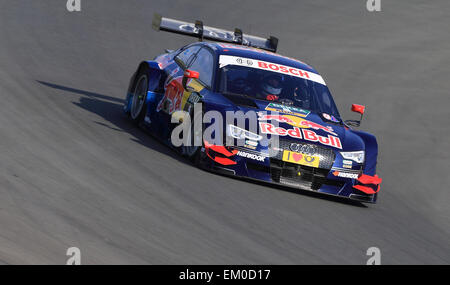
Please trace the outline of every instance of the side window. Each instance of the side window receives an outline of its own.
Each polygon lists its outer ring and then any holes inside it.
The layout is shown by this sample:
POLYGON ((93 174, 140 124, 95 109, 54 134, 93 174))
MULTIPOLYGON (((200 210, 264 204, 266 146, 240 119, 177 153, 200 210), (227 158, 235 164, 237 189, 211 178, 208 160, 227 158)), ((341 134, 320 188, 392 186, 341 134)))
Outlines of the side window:
POLYGON ((184 66, 181 67, 187 67, 195 54, 200 48, 198 45, 197 46, 193 46, 185 49, 179 53, 176 57, 176 60, 184 66))
POLYGON ((211 87, 213 74, 214 60, 213 54, 207 49, 203 47, 197 54, 194 58, 194 60, 190 66, 189 67, 191 70, 199 72, 199 80, 203 83, 208 87, 211 87))

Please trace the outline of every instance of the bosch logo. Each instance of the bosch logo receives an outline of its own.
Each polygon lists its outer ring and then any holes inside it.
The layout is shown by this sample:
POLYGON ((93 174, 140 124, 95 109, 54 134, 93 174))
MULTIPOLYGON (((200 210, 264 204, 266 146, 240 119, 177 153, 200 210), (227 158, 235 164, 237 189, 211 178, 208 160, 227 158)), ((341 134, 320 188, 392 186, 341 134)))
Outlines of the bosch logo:
POLYGON ((311 156, 317 153, 317 147, 313 145, 305 145, 297 143, 291 143, 290 146, 290 150, 296 152, 311 156))

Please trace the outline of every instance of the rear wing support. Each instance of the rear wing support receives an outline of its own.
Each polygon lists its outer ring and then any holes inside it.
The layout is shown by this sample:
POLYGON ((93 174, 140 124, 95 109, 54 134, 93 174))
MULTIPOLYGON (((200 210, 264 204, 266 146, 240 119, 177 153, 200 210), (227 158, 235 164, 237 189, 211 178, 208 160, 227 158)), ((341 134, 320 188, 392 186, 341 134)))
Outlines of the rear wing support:
POLYGON ((195 37, 199 39, 199 41, 207 40, 242 45, 267 50, 267 51, 276 52, 278 43, 278 38, 271 36, 267 39, 260 37, 244 34, 241 29, 237 28, 233 32, 222 29, 207 26, 203 26, 203 22, 198 20, 193 23, 186 22, 163 17, 159 14, 155 14, 152 23, 152 29, 185 35, 195 37))

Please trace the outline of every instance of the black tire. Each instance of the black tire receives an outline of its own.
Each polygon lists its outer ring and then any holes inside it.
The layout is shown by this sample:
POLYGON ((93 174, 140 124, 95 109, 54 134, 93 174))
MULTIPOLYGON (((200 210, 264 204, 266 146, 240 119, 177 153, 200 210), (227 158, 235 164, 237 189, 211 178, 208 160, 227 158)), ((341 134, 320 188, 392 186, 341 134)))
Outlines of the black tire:
POLYGON ((140 124, 144 119, 146 113, 147 107, 147 93, 149 85, 149 79, 150 79, 148 70, 145 68, 141 68, 141 69, 136 76, 134 84, 132 88, 132 97, 129 99, 131 100, 130 115, 131 120, 136 124, 140 124))
MULTIPOLYGON (((199 156, 200 150, 203 144, 203 140, 201 138, 201 141, 202 145, 198 146, 193 146, 195 138, 196 135, 200 135, 201 136, 203 132, 203 128, 202 126, 200 134, 195 134, 194 133, 194 122, 196 119, 195 117, 192 121, 191 119, 191 125, 190 129, 191 131, 189 135, 189 140, 192 146, 181 146, 180 149, 182 155, 186 157, 191 161, 197 164, 199 156)), ((200 112, 198 116, 202 116, 204 115, 200 112)), ((191 117, 192 119, 192 114, 191 117)))

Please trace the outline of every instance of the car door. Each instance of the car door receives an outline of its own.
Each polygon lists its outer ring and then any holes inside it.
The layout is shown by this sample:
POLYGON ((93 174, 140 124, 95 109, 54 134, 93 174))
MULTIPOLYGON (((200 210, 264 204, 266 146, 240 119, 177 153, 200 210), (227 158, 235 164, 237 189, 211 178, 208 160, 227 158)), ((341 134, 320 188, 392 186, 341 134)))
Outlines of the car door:
POLYGON ((165 78, 163 86, 163 95, 156 103, 155 112, 152 112, 151 118, 152 123, 149 127, 151 132, 162 138, 170 137, 170 130, 168 127, 171 120, 171 114, 177 109, 181 108, 181 102, 184 89, 182 85, 183 72, 192 61, 196 53, 200 50, 201 46, 197 44, 195 45, 190 45, 180 49, 171 62, 164 67, 165 78))
POLYGON ((175 64, 173 64, 171 69, 165 71, 167 75, 164 84, 164 95, 158 103, 156 107, 156 112, 161 112, 170 115, 176 110, 179 110, 181 107, 181 103, 184 90, 182 84, 182 80, 184 71, 189 65, 194 57, 201 47, 198 45, 193 45, 195 46, 190 46, 180 51, 174 58, 175 64))

